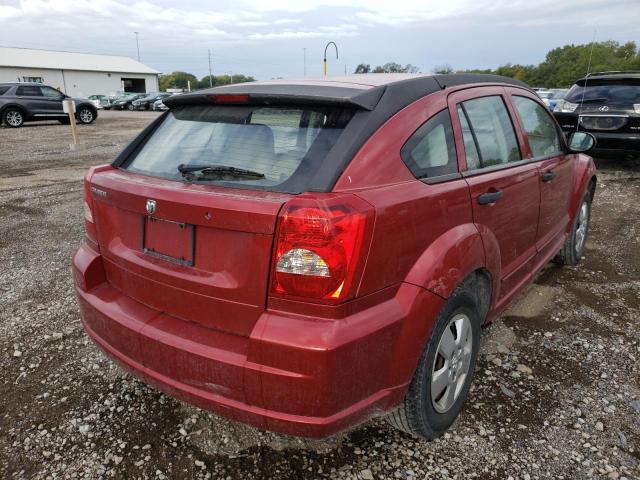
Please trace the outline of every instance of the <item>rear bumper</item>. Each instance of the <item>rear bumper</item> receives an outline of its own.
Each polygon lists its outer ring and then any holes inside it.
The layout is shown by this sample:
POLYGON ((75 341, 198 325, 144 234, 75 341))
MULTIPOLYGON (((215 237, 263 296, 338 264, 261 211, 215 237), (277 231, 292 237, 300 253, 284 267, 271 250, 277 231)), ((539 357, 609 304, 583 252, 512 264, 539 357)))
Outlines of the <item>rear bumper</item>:
POLYGON ((73 258, 73 270, 82 323, 89 335, 104 352, 131 373, 165 393, 220 415, 264 429, 305 437, 325 437, 355 425, 374 415, 391 410, 401 402, 433 322, 443 305, 442 299, 416 286, 403 283, 388 300, 339 320, 326 320, 266 310, 248 338, 221 332, 173 317, 139 303, 112 287, 105 279, 101 255, 84 245, 73 258))

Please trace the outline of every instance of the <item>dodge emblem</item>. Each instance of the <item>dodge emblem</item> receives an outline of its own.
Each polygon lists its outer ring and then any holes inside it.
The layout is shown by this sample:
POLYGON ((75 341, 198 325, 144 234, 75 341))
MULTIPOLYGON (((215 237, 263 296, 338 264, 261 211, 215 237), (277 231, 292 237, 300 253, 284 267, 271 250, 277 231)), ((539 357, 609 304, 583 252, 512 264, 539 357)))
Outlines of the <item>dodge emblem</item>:
POLYGON ((156 201, 151 199, 148 199, 146 203, 146 210, 149 215, 151 215, 155 212, 156 208, 156 201))

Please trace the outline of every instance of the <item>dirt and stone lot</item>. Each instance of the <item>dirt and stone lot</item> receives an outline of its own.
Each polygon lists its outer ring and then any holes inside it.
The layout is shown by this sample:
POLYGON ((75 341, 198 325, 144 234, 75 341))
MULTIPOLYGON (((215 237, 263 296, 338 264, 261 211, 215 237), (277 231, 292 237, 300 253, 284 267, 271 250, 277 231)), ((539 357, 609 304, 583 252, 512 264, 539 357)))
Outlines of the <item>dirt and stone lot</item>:
POLYGON ((88 166, 108 162, 156 114, 103 112, 95 124, 79 127, 84 149, 69 152, 69 127, 52 123, 27 126, 17 130, 0 128, 0 478, 235 478, 562 479, 639 479, 640 471, 640 166, 625 162, 602 163, 585 261, 575 268, 547 267, 505 316, 484 331, 482 353, 470 399, 451 431, 437 441, 427 444, 395 431, 377 418, 339 437, 311 442, 263 432, 216 417, 160 394, 119 370, 88 339, 81 328, 70 275, 70 257, 83 238, 81 177, 88 166))

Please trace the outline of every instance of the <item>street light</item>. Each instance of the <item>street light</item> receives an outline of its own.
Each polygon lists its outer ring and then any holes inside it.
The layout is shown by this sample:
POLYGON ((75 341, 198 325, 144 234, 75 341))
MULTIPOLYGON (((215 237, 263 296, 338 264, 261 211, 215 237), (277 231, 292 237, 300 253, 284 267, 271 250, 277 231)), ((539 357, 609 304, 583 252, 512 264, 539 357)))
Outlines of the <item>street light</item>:
POLYGON ((327 70, 327 50, 330 45, 332 45, 335 47, 336 55, 336 59, 338 59, 339 58, 338 53, 338 48, 334 41, 329 41, 325 47, 324 53, 323 66, 324 77, 326 78, 327 70))
POLYGON ((139 32, 135 31, 137 32, 132 32, 134 33, 136 37, 137 55, 138 62, 140 62, 140 56, 139 45, 138 38, 139 32))

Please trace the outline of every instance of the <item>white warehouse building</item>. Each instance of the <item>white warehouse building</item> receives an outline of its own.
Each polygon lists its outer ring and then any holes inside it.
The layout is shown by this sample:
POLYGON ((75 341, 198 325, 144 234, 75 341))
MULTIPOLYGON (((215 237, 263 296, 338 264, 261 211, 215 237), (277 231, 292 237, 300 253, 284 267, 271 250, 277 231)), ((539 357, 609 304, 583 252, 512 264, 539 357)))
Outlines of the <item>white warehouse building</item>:
POLYGON ((39 82, 58 89, 70 96, 85 97, 92 95, 109 95, 124 91, 140 93, 159 91, 158 77, 159 72, 128 57, 19 48, 0 47, 0 82, 39 82))

